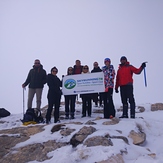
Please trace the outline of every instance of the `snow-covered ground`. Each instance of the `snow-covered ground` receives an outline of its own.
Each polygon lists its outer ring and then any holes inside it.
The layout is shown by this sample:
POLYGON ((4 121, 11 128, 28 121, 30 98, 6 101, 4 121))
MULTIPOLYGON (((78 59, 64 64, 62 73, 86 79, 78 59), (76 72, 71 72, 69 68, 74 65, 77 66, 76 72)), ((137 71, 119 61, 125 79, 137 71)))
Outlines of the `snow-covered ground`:
MULTIPOLYGON (((86 138, 93 136, 104 135, 108 132, 111 136, 114 135, 119 136, 119 135, 127 137, 129 141, 129 145, 123 142, 121 139, 117 140, 113 140, 113 146, 103 146, 87 147, 81 144, 74 148, 70 145, 65 146, 51 152, 47 154, 51 159, 41 162, 44 163, 76 163, 78 162, 83 163, 87 162, 88 163, 92 163, 108 159, 110 156, 118 154, 122 150, 127 152, 127 154, 123 154, 123 158, 126 163, 163 163, 163 140, 162 142, 163 134, 163 126, 162 128, 163 121, 163 117, 162 115, 163 111, 158 111, 152 112, 150 109, 150 104, 141 104, 145 108, 145 112, 140 113, 136 113, 136 119, 121 119, 119 123, 114 125, 105 125, 101 124, 105 121, 108 121, 108 119, 104 119, 96 120, 96 125, 92 125, 98 130, 86 138), (132 141, 128 136, 131 130, 137 131, 137 124, 141 125, 143 130, 146 134, 146 141, 143 145, 139 146, 133 144, 132 141), (86 159, 81 159, 81 156, 87 155, 86 159), (154 158, 148 155, 151 154, 155 154, 154 158), (122 131, 122 134, 119 133, 118 130, 122 131)), ((76 114, 74 120, 61 120, 61 124, 67 122, 66 127, 72 128, 77 130, 68 136, 62 137, 59 131, 51 134, 51 129, 54 125, 54 123, 45 126, 45 131, 41 132, 30 137, 27 141, 17 144, 16 147, 20 147, 35 143, 44 142, 50 140, 54 140, 64 142, 68 142, 71 138, 81 127, 86 125, 84 124, 89 120, 94 120, 97 116, 103 117, 103 115, 99 113, 92 113, 92 117, 81 118, 81 105, 77 103, 76 108, 76 114), (82 122, 82 125, 69 124, 67 123, 73 121, 78 122, 82 122)), ((23 115, 21 114, 13 114, 10 116, 5 118, 1 118, 0 121, 6 121, 0 125, 0 130, 23 126, 20 120, 23 115)), ((121 114, 121 112, 116 112, 116 117, 119 117, 121 114)), ((38 161, 33 161, 29 163, 38 163, 38 161)), ((64 110, 64 106, 61 106, 61 110, 64 110)), ((93 106, 93 111, 97 109, 93 106)), ((98 108, 99 109, 103 108, 98 108)))

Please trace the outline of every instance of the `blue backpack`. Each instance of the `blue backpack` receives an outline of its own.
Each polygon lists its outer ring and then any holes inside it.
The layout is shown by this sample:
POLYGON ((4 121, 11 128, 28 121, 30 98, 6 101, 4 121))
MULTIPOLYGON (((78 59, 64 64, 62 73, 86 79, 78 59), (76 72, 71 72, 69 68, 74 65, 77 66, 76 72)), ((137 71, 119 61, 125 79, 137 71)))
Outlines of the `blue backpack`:
POLYGON ((37 109, 36 112, 34 108, 29 108, 28 110, 27 108, 26 114, 25 112, 24 116, 22 121, 21 119, 22 123, 28 122, 43 123, 44 121, 44 120, 41 114, 41 111, 37 109))

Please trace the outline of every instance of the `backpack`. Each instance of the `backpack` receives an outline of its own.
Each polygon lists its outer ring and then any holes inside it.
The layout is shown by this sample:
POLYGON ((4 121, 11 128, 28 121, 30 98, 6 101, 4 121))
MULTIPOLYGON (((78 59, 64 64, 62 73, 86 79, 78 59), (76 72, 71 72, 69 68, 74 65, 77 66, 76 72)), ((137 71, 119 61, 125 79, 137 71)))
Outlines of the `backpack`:
POLYGON ((0 118, 9 116, 11 113, 5 109, 4 108, 0 108, 0 118))
POLYGON ((24 115, 23 120, 21 120, 24 125, 33 124, 39 123, 43 123, 44 121, 44 120, 41 114, 41 111, 37 109, 32 108, 28 108, 30 109, 27 109, 26 113, 24 115))

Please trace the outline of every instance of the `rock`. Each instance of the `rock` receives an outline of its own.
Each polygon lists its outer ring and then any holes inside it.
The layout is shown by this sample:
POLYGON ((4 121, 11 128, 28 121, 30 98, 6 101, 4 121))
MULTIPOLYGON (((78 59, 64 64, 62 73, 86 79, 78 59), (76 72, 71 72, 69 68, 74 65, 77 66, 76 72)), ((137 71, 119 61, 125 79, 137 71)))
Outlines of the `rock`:
POLYGON ((59 143, 52 140, 49 140, 51 141, 40 143, 39 143, 28 145, 24 147, 19 148, 15 151, 11 150, 5 157, 2 158, 1 156, 0 162, 7 163, 11 162, 18 163, 23 163, 36 160, 37 161, 41 161, 39 162, 49 159, 51 159, 47 157, 47 153, 48 153, 55 150, 56 149, 61 147, 67 145, 67 143, 63 143, 59 142, 59 143))
POLYGON ((61 128, 62 130, 64 125, 65 126, 64 124, 56 124, 58 125, 54 125, 51 130, 52 134, 53 133, 60 130, 61 128))
MULTIPOLYGON (((13 129, 0 130, 0 134, 3 134, 0 137, 0 141, 1 147, 2 147, 4 148, 0 148, 0 158, 2 158, 7 154, 12 151, 14 150, 12 148, 17 144, 21 142, 23 142, 29 139, 31 135, 33 135, 40 132, 44 131, 43 127, 45 126, 43 125, 36 125, 34 126, 23 127, 11 128, 13 129)), ((2 162, 4 161, 1 161, 1 159, 0 160, 0 162, 2 162)))
POLYGON ((96 131, 97 130, 93 127, 92 126, 88 127, 85 126, 79 130, 80 131, 73 135, 73 136, 70 140, 70 144, 74 147, 75 147, 83 142, 86 137, 96 131))
POLYGON ((96 146, 100 146, 98 145, 105 146, 113 146, 113 144, 111 140, 105 137, 101 136, 95 136, 90 138, 89 138, 84 142, 84 146, 85 144, 87 147, 96 146))
POLYGON ((96 125, 96 123, 90 120, 88 121, 84 124, 91 125, 96 125))
POLYGON ((114 125, 119 123, 120 119, 115 117, 109 120, 110 121, 103 122, 103 125, 114 125))
POLYGON ((94 121, 99 120, 104 118, 98 116, 98 117, 95 118, 94 121))
POLYGON ((143 144, 146 140, 146 134, 142 132, 140 132, 138 133, 133 130, 132 130, 129 135, 128 138, 129 136, 132 140, 133 138, 133 144, 138 145, 143 144))
POLYGON ((71 133, 75 131, 75 129, 66 128, 66 129, 61 130, 60 133, 62 136, 67 136, 71 134, 71 133))
POLYGON ((112 156, 108 159, 103 161, 97 162, 95 163, 125 163, 121 154, 116 154, 118 155, 112 156))
POLYGON ((147 155, 153 158, 156 158, 156 154, 154 153, 152 153, 150 154, 147 155))
POLYGON ((154 111, 163 110, 163 103, 154 103, 156 104, 152 104, 151 107, 151 111, 154 111))
POLYGON ((138 106, 139 113, 140 112, 144 112, 145 110, 146 109, 142 106, 138 106))

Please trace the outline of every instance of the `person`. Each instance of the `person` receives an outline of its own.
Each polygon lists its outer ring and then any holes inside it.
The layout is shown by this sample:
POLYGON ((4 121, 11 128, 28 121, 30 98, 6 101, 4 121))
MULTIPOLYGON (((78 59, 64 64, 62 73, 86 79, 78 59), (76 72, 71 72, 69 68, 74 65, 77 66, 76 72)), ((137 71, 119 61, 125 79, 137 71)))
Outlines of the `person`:
POLYGON ((81 74, 83 69, 83 65, 82 67, 81 62, 80 60, 76 60, 75 63, 75 65, 73 67, 73 74, 81 74))
POLYGON ((104 74, 104 80, 105 88, 105 92, 103 93, 104 107, 104 118, 111 118, 115 117, 115 109, 113 101, 113 90, 114 84, 115 72, 114 67, 115 66, 111 65, 111 60, 109 58, 105 58, 104 61, 105 66, 102 67, 102 70, 104 74))
MULTIPOLYGON (((86 111, 88 115, 90 117, 91 117, 92 107, 92 101, 91 103, 92 98, 92 94, 88 94, 90 93, 86 94, 81 94, 80 96, 82 99, 82 118, 85 117, 86 117, 86 111)), ((89 68, 86 64, 84 67, 83 65, 83 69, 82 74, 89 74, 90 72, 89 73, 89 68)))
MULTIPOLYGON (((75 65, 73 67, 73 73, 74 75, 79 74, 81 74, 83 69, 83 65, 82 67, 81 62, 80 60, 76 60, 75 63, 75 65)), ((81 96, 77 94, 76 96, 77 98, 77 102, 78 100, 78 95, 79 97, 81 96)))
MULTIPOLYGON (((93 93, 93 102, 95 103, 95 107, 98 107, 98 100, 101 108, 102 106, 102 94, 100 93, 93 93), (99 96, 99 100, 98 98, 99 96)), ((101 72, 102 71, 98 65, 98 62, 94 62, 93 65, 94 67, 92 71, 90 72, 92 73, 101 72)))
POLYGON ((116 79, 115 92, 117 93, 119 92, 118 89, 120 86, 120 93, 121 99, 123 106, 123 113, 121 117, 119 118, 128 118, 128 100, 130 104, 130 118, 135 118, 135 101, 133 91, 133 77, 132 79, 133 73, 138 74, 140 74, 142 71, 146 66, 145 62, 139 67, 141 68, 136 68, 130 64, 125 56, 122 56, 120 59, 121 64, 119 65, 119 69, 117 71, 116 79))
POLYGON ((41 106, 41 101, 42 95, 44 84, 46 84, 46 72, 43 68, 43 65, 41 64, 39 59, 36 59, 34 62, 33 68, 29 71, 26 81, 22 84, 22 88, 24 88, 28 85, 29 85, 28 96, 27 108, 29 109, 32 108, 32 103, 35 93, 36 95, 36 107, 39 111, 41 106))
MULTIPOLYGON (((65 97, 65 119, 69 119, 69 115, 71 115, 71 119, 74 119, 75 107, 76 95, 67 95, 63 96, 65 97)), ((67 71, 67 75, 73 75, 73 67, 68 67, 67 71)))
POLYGON ((46 122, 48 125, 51 121, 51 115, 53 108, 54 105, 54 123, 60 122, 59 121, 59 111, 61 96, 62 93, 60 87, 62 87, 62 83, 58 77, 57 78, 58 69, 56 67, 52 67, 54 68, 51 68, 51 73, 47 75, 47 83, 48 87, 49 87, 47 96, 48 100, 48 107, 46 115, 46 122))

